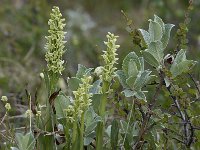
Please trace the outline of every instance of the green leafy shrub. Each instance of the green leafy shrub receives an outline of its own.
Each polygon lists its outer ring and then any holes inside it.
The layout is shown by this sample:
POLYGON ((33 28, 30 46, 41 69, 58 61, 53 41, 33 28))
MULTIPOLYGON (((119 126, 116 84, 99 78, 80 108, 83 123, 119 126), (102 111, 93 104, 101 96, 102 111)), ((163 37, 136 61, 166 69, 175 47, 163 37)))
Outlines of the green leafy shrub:
MULTIPOLYGON (((17 149, 21 150, 28 149, 71 149, 75 150, 90 149, 95 149, 99 150, 106 149, 127 149, 184 149, 188 148, 195 149, 199 149, 200 145, 198 139, 200 138, 199 127, 199 104, 200 91, 199 86, 191 74, 192 67, 198 62, 186 59, 186 50, 180 49, 177 54, 166 54, 165 50, 168 44, 170 37, 170 32, 174 25, 170 24, 165 24, 162 19, 155 15, 153 20, 149 20, 149 27, 148 32, 142 29, 137 30, 140 40, 138 41, 145 49, 141 49, 142 55, 141 57, 133 51, 128 54, 124 59, 121 69, 117 70, 115 66, 117 63, 117 50, 120 46, 116 44, 118 36, 111 33, 106 34, 108 41, 104 43, 107 48, 102 55, 104 65, 94 68, 88 68, 82 65, 78 65, 78 70, 75 77, 68 78, 68 92, 63 92, 58 88, 57 84, 61 74, 64 69, 63 64, 62 56, 64 52, 64 34, 63 29, 65 25, 61 14, 58 7, 53 7, 49 24, 50 28, 46 46, 47 52, 45 56, 47 63, 47 67, 41 75, 48 92, 45 103, 39 102, 34 104, 28 92, 30 108, 27 112, 29 123, 29 130, 26 134, 16 133, 15 142, 9 142, 13 149, 17 149), (145 68, 147 62, 150 65, 148 69, 145 68)), ((2 101, 7 101, 6 97, 2 97, 2 101)), ((8 112, 9 109, 5 106, 8 112)))

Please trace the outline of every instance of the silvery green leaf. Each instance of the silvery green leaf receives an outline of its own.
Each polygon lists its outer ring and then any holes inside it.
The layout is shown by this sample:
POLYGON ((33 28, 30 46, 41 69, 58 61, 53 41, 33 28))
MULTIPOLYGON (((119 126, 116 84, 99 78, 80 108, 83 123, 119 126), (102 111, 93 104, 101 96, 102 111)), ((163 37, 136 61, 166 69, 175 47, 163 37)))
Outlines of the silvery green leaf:
POLYGON ((136 52, 130 52, 124 59, 122 65, 122 69, 124 72, 127 78, 128 76, 128 69, 129 63, 132 58, 133 62, 134 60, 137 66, 138 70, 140 70, 140 64, 138 56, 134 53, 136 52))
POLYGON ((87 136, 93 132, 96 127, 99 121, 100 123, 102 120, 100 116, 96 116, 92 121, 85 129, 85 135, 87 136))
POLYGON ((151 42, 149 45, 148 49, 146 50, 145 51, 151 54, 152 56, 153 54, 153 56, 159 63, 160 64, 163 59, 164 55, 162 43, 159 41, 155 41, 157 42, 151 42))
MULTIPOLYGON (((127 124, 124 120, 120 120, 120 124, 121 128, 120 132, 122 133, 126 133, 127 129, 127 124)), ((129 128, 130 130, 130 125, 129 128)))
POLYGON ((84 65, 80 64, 78 64, 78 69, 76 75, 76 77, 80 79, 81 78, 82 78, 85 73, 86 69, 87 69, 84 65))
POLYGON ((92 70, 94 69, 92 68, 88 68, 87 70, 86 68, 85 74, 89 76, 90 75, 92 70))
POLYGON ((135 92, 132 91, 128 89, 126 89, 123 91, 121 92, 124 93, 125 97, 131 97, 135 95, 135 92))
POLYGON ((76 74, 76 77, 80 79, 85 75, 89 75, 91 71, 93 68, 87 68, 83 65, 82 64, 78 64, 78 70, 76 74))
POLYGON ((163 44, 163 48, 164 50, 167 46, 169 41, 171 29, 176 25, 170 24, 165 24, 165 32, 163 34, 161 41, 163 44))
POLYGON ((94 142, 94 139, 96 135, 96 133, 94 131, 92 132, 86 136, 84 138, 84 145, 88 146, 86 145, 89 145, 93 140, 94 142))
POLYGON ((144 100, 146 103, 146 97, 144 93, 145 92, 139 91, 137 91, 135 95, 138 99, 144 100))
POLYGON ((105 131, 105 132, 110 139, 111 133, 111 125, 109 125, 105 131))
POLYGON ((134 90, 139 91, 140 91, 143 86, 149 81, 150 77, 149 74, 150 76, 151 71, 145 70, 144 72, 140 72, 138 75, 137 79, 135 81, 134 86, 134 90))
POLYGON ((99 109, 99 107, 103 94, 93 94, 92 99, 91 97, 92 101, 92 105, 95 112, 98 113, 99 109))
POLYGON ((140 65, 141 67, 139 71, 144 71, 144 58, 143 57, 139 57, 140 65))
POLYGON ((137 77, 137 74, 136 76, 132 76, 127 79, 126 82, 128 85, 130 89, 131 87, 132 91, 134 88, 134 84, 137 77))
POLYGON ((172 78, 174 78, 179 75, 183 73, 185 73, 189 71, 196 63, 195 61, 191 60, 185 60, 181 62, 177 64, 178 63, 173 63, 173 64, 170 69, 170 70, 172 74, 172 78))
POLYGON ((74 77, 68 79, 68 84, 69 88, 73 91, 76 91, 78 89, 79 85, 81 82, 82 81, 78 78, 74 77))
POLYGON ((188 72, 196 63, 196 61, 191 60, 187 60, 186 57, 186 50, 182 50, 184 49, 180 50, 177 54, 175 59, 170 69, 170 70, 172 74, 172 78, 174 78, 179 75, 183 73, 188 72))
POLYGON ((186 50, 182 49, 177 53, 177 54, 174 60, 174 62, 178 64, 179 63, 185 60, 186 60, 186 50))
POLYGON ((19 150, 33 150, 35 146, 35 140, 33 135, 32 132, 30 132, 24 135, 21 133, 16 133, 16 137, 15 135, 17 143, 19 150))
POLYGON ((94 119, 97 115, 94 111, 93 107, 89 107, 89 109, 85 112, 84 117, 85 115, 85 126, 88 127, 94 120, 94 119))
POLYGON ((154 15, 154 21, 158 23, 160 25, 162 29, 162 33, 166 32, 165 31, 165 25, 161 18, 156 15, 154 15))
POLYGON ((91 137, 84 137, 84 145, 86 146, 90 144, 94 139, 91 137))
POLYGON ((65 96, 62 92, 61 94, 59 94, 56 98, 54 103, 56 111, 56 115, 58 119, 65 118, 66 116, 66 112, 63 110, 67 108, 67 107, 70 103, 70 97, 69 96, 65 96))
POLYGON ((140 33, 142 34, 143 38, 147 45, 149 45, 151 41, 150 40, 150 36, 148 32, 142 29, 139 29, 140 33))
POLYGON ((134 60, 132 58, 129 62, 128 67, 128 75, 129 77, 132 76, 134 77, 137 76, 138 72, 138 69, 136 64, 134 60))
POLYGON ((138 121, 135 121, 133 127, 132 128, 132 132, 130 133, 134 136, 132 137, 137 137, 139 132, 139 125, 138 121))
POLYGON ((152 41, 150 42, 160 41, 162 37, 163 32, 162 34, 162 28, 159 23, 155 22, 156 21, 148 20, 150 21, 149 26, 150 41, 152 41))
POLYGON ((124 88, 129 88, 129 87, 126 82, 126 77, 125 73, 121 70, 117 70, 116 72, 117 78, 118 76, 119 81, 123 87, 124 88))
POLYGON ((154 57, 151 53, 147 52, 147 50, 146 50, 142 52, 143 56, 144 57, 146 62, 150 64, 152 66, 156 68, 160 65, 159 63, 154 57))
POLYGON ((99 94, 101 89, 101 86, 100 85, 102 81, 100 80, 96 80, 98 81, 95 81, 90 89, 90 93, 95 94, 99 94))

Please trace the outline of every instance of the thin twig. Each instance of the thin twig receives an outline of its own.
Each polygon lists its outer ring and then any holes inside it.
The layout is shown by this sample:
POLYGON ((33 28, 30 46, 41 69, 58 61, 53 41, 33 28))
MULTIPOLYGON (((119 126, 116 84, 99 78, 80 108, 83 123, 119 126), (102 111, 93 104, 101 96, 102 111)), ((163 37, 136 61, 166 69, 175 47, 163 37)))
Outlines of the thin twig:
POLYGON ((129 127, 131 116, 132 118, 132 113, 134 104, 134 100, 133 98, 132 107, 130 113, 130 115, 128 121, 127 127, 125 133, 124 140, 123 138, 122 146, 124 146, 125 141, 129 127))
POLYGON ((149 130, 148 125, 148 123, 152 115, 152 111, 151 111, 155 105, 156 101, 157 98, 159 94, 161 89, 164 82, 164 78, 163 73, 161 70, 159 73, 160 79, 160 81, 156 88, 155 94, 154 94, 152 99, 149 105, 148 106, 148 111, 145 115, 142 123, 142 127, 140 129, 138 138, 134 144, 133 149, 137 149, 141 147, 142 146, 141 143, 142 140, 145 133, 145 131, 146 133, 148 128, 149 130))
POLYGON ((7 115, 7 112, 6 112, 2 119, 0 123, 0 127, 1 125, 4 121, 7 115))
POLYGON ((180 143, 185 144, 185 142, 177 138, 173 137, 172 139, 173 139, 179 142, 180 143))
MULTIPOLYGON (((200 89, 198 85, 197 84, 197 83, 193 77, 189 72, 188 74, 193 82, 195 86, 195 87, 197 90, 200 98, 200 89)), ((199 99, 199 98, 194 101, 195 102, 199 100, 199 99)))

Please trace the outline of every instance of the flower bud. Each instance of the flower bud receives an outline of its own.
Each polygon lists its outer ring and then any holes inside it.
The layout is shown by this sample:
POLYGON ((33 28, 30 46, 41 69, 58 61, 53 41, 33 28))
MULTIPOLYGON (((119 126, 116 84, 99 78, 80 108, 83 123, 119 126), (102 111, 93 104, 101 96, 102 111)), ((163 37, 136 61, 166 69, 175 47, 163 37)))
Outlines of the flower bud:
POLYGON ((3 102, 7 102, 8 100, 7 96, 2 96, 1 99, 3 102))
POLYGON ((6 103, 5 106, 5 107, 8 112, 11 108, 11 107, 10 103, 6 103))

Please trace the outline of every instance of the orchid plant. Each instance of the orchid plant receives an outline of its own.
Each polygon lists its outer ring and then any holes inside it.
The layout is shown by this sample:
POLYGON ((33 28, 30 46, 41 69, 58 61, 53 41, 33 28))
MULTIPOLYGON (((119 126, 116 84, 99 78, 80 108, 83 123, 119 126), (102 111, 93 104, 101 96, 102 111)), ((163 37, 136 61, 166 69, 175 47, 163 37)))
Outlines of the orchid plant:
MULTIPOLYGON (((70 78, 65 77, 68 83, 68 91, 66 92, 60 90, 57 85, 59 79, 65 69, 62 57, 65 51, 65 37, 66 31, 64 33, 65 21, 58 7, 53 7, 48 23, 49 27, 46 46, 45 45, 46 52, 45 59, 47 63, 47 67, 42 74, 43 80, 48 92, 43 108, 40 103, 32 105, 31 96, 29 97, 30 107, 29 111, 30 131, 25 134, 20 133, 16 133, 16 146, 11 149, 20 150, 46 149, 50 150, 61 149, 73 150, 94 149, 100 150, 109 149, 123 149, 127 150, 136 149, 184 149, 188 148, 195 149, 200 149, 200 145, 198 141, 200 124, 198 120, 198 115, 200 91, 199 86, 190 73, 197 62, 192 60, 188 60, 186 54, 187 50, 181 49, 176 53, 167 54, 166 49, 170 39, 170 33, 174 25, 172 24, 165 24, 161 18, 155 15, 153 20, 149 20, 149 30, 138 29, 141 44, 144 45, 145 49, 141 49, 141 53, 136 53, 133 49, 123 60, 122 66, 117 70, 116 65, 118 60, 117 51, 120 47, 117 41, 120 37, 109 32, 106 36, 105 49, 102 54, 103 64, 96 68, 87 68, 79 63, 77 72, 75 76, 70 78), (187 78, 187 83, 182 83, 183 78, 187 78)), ((6 97, 1 97, 4 103, 7 111, 11 109, 6 97)))

